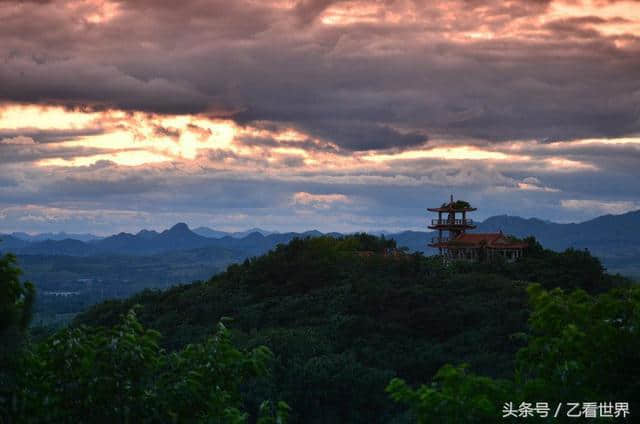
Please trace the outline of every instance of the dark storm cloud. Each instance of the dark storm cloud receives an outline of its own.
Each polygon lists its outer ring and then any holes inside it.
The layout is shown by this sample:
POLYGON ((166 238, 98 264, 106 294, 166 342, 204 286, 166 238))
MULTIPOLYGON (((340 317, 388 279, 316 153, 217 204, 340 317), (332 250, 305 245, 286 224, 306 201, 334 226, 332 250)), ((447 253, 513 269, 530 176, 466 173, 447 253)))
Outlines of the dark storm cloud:
POLYGON ((396 147, 407 147, 420 145, 427 141, 427 136, 419 133, 413 132, 405 134, 391 128, 379 125, 374 122, 344 121, 326 121, 312 122, 307 129, 321 137, 329 140, 333 140, 337 143, 343 146, 347 146, 351 149, 356 150, 385 149, 396 147))
MULTIPOLYGON (((602 171, 603 175, 599 175, 598 178, 603 177, 605 175, 617 174, 632 178, 637 173, 640 160, 640 145, 637 143, 612 143, 611 140, 601 140, 600 142, 588 143, 573 142, 563 143, 555 143, 552 148, 544 144, 533 144, 529 146, 524 146, 519 152, 523 154, 527 154, 539 160, 560 157, 593 165, 602 171)), ((593 182, 594 175, 587 180, 593 182)), ((594 190, 600 189, 594 183, 594 190)), ((548 171, 553 172, 553 168, 548 171)))
POLYGON ((60 147, 44 144, 10 144, 0 143, 0 165, 35 161, 52 158, 61 159, 72 159, 79 156, 103 153, 103 149, 87 147, 60 147))
POLYGON ((102 178, 98 179, 87 177, 82 178, 77 176, 67 176, 57 180, 53 183, 45 184, 42 188, 43 192, 48 193, 51 199, 56 201, 88 199, 95 200, 97 193, 101 198, 115 195, 120 196, 139 195, 143 193, 148 193, 166 186, 166 182, 161 179, 155 178, 148 178, 138 175, 112 178, 102 178))
POLYGON ((310 139, 300 140, 275 139, 270 137, 258 137, 243 136, 236 138, 235 142, 248 146, 269 147, 273 148, 278 147, 295 148, 302 149, 306 151, 318 151, 323 152, 338 153, 336 147, 331 144, 310 139))
POLYGON ((24 129, 9 130, 0 128, 0 139, 11 138, 20 136, 32 138, 37 143, 53 143, 73 140, 81 137, 101 134, 105 131, 100 128, 94 128, 74 130, 58 130, 54 129, 48 130, 24 129))
POLYGON ((92 63, 77 59, 38 61, 32 58, 21 57, 8 59, 0 65, 0 98, 12 101, 69 105, 88 104, 134 110, 150 110, 158 112, 176 112, 189 113, 202 111, 214 103, 212 98, 191 88, 187 83, 179 81, 170 81, 164 78, 150 77, 143 79, 128 75, 113 66, 92 63))
POLYGON ((138 210, 151 213, 155 211, 170 210, 198 211, 203 212, 221 209, 256 209, 286 205, 288 193, 283 190, 286 185, 251 180, 232 178, 228 176, 187 177, 159 178, 156 174, 150 173, 143 175, 124 175, 114 178, 109 176, 114 168, 106 168, 102 170, 88 170, 84 175, 62 176, 39 188, 39 198, 60 204, 64 202, 85 203, 98 200, 108 209, 125 209, 121 205, 135 205, 138 210))
POLYGON ((234 116, 239 122, 274 121, 290 124, 351 150, 401 148, 422 143, 429 134, 479 138, 491 141, 552 138, 564 140, 584 137, 625 135, 640 131, 640 51, 633 35, 605 36, 597 29, 599 24, 624 24, 624 17, 609 19, 589 17, 554 20, 538 28, 534 19, 548 8, 550 2, 455 1, 444 3, 422 2, 365 2, 361 8, 380 7, 372 16, 378 20, 325 26, 321 16, 346 2, 321 0, 299 2, 292 8, 285 8, 282 2, 209 2, 186 0, 177 8, 169 1, 119 1, 113 16, 88 2, 76 2, 77 8, 64 8, 61 0, 48 3, 2 2, 0 8, 6 9, 0 36, 0 99, 15 101, 72 104, 94 104, 124 109, 179 113, 207 112, 218 116, 234 116), (515 24, 515 35, 489 40, 464 39, 463 32, 498 31, 515 24), (402 14, 404 6, 413 8, 415 20, 384 21, 384 12, 402 14), (632 44, 618 49, 614 40, 625 38, 632 44), (525 34, 536 29, 536 37, 525 34))

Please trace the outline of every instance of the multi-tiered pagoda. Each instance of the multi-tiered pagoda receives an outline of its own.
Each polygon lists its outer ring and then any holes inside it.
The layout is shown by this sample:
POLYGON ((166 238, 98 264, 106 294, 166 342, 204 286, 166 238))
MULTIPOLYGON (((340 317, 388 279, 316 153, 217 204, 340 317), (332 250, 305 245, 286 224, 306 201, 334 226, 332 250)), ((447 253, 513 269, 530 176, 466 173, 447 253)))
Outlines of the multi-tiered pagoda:
POLYGON ((428 228, 437 231, 438 235, 433 238, 429 246, 437 248, 441 256, 447 260, 457 260, 480 261, 489 260, 495 257, 501 257, 508 261, 513 261, 522 256, 527 244, 510 236, 506 236, 501 231, 497 233, 467 233, 467 231, 476 228, 472 219, 467 218, 467 213, 477 210, 467 202, 460 200, 454 201, 452 194, 449 203, 442 204, 439 208, 427 208, 431 212, 438 212, 438 219, 432 219, 428 228))

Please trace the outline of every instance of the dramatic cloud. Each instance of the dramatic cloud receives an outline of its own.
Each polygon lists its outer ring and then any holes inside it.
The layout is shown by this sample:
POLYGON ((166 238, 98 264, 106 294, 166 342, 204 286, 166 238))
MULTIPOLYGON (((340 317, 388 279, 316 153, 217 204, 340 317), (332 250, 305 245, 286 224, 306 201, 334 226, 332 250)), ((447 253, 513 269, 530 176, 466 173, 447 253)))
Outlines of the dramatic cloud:
POLYGON ((303 192, 294 193, 293 200, 293 204, 298 205, 309 206, 318 209, 331 209, 335 203, 350 203, 350 199, 346 196, 342 194, 314 194, 303 192))
POLYGON ((4 144, 23 145, 35 144, 35 141, 30 137, 24 136, 20 135, 22 136, 18 136, 10 138, 6 138, 0 139, 0 143, 4 144))
POLYGON ((570 209, 594 209, 601 213, 612 214, 619 214, 630 211, 640 209, 640 202, 626 201, 614 201, 584 200, 569 199, 567 200, 562 200, 561 203, 562 207, 570 209))
POLYGON ((640 185, 628 183, 640 175, 640 4, 636 1, 565 0, 451 1, 396 0, 384 1, 342 0, 182 1, 177 9, 174 2, 152 0, 5 0, 0 2, 0 205, 0 230, 57 227, 68 230, 133 229, 147 222, 162 226, 191 217, 195 223, 234 230, 259 225, 282 229, 423 229, 425 207, 445 200, 452 192, 479 205, 479 219, 498 212, 565 220, 587 219, 599 213, 636 208, 640 185))
POLYGON ((10 100, 177 113, 208 112, 246 122, 264 120, 290 123, 355 150, 420 144, 429 135, 451 134, 494 140, 618 136, 638 131, 640 43, 635 35, 640 27, 640 6, 635 2, 583 2, 581 8, 569 3, 540 1, 486 2, 451 1, 443 2, 398 1, 384 2, 328 1, 205 2, 186 0, 177 11, 171 2, 54 0, 47 2, 1 2, 0 13, 3 17, 0 77, 0 96, 10 100))

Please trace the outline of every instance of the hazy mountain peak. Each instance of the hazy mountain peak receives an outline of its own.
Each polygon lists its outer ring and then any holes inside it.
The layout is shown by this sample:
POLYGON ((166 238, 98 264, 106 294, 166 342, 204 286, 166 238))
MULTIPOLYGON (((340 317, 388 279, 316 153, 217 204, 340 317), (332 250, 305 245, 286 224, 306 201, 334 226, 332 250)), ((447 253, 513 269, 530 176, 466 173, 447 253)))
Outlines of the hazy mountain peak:
POLYGON ((168 230, 170 232, 191 232, 191 231, 186 223, 184 223, 180 222, 182 223, 177 223, 168 230))
POLYGON ((312 229, 314 230, 305 231, 305 232, 301 234, 306 237, 316 237, 321 236, 324 234, 322 233, 316 229, 312 229))
POLYGON ((201 236, 211 238, 219 239, 229 235, 229 233, 222 231, 215 230, 207 227, 202 226, 191 230, 191 231, 201 236))
POLYGON ((243 238, 253 233, 259 233, 263 236, 267 236, 272 234, 276 234, 276 232, 266 230, 256 227, 250 229, 245 231, 235 232, 231 234, 230 235, 235 238, 243 238))
POLYGON ((138 237, 149 240, 155 238, 159 233, 153 230, 148 230, 144 229, 139 231, 136 235, 136 237, 138 237))

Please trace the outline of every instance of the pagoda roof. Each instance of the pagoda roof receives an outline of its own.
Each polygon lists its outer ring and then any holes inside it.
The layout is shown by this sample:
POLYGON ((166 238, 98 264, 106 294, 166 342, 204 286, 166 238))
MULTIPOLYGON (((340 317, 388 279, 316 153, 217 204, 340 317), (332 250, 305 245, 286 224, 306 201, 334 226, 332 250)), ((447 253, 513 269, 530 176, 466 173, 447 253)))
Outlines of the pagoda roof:
POLYGON ((518 240, 514 240, 506 236, 501 232, 496 233, 464 233, 452 240, 442 245, 473 247, 479 247, 483 245, 488 248, 505 249, 519 249, 528 247, 527 243, 518 240))
POLYGON ((453 195, 448 203, 443 203, 440 207, 432 208, 428 208, 428 211, 437 212, 450 212, 454 211, 459 212, 475 211, 476 209, 471 206, 468 201, 460 200, 454 200, 453 195))
POLYGON ((445 206, 447 207, 429 208, 426 210, 433 212, 449 212, 454 211, 459 212, 466 211, 464 212, 474 211, 478 209, 471 207, 458 208, 451 206, 445 206))

